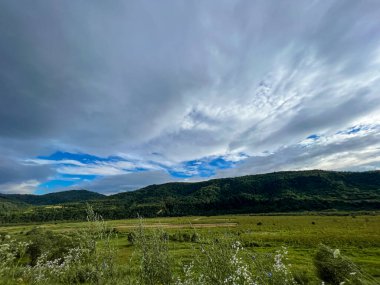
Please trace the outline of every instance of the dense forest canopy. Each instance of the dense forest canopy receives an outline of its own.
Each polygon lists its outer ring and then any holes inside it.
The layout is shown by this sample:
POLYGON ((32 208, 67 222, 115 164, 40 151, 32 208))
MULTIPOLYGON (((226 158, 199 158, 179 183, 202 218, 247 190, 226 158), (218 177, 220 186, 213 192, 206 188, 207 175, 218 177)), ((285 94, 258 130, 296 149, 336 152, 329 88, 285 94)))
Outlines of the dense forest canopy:
POLYGON ((312 171, 301 171, 279 172, 230 178, 216 179, 194 183, 169 183, 158 185, 153 185, 134 191, 107 196, 84 190, 76 190, 40 195, 0 195, 0 218, 2 223, 50 221, 59 220, 85 220, 85 204, 90 203, 105 219, 115 219, 135 217, 141 215, 146 217, 165 216, 205 215, 241 213, 257 213, 338 210, 349 211, 367 210, 371 211, 380 209, 380 171, 360 172, 338 172, 314 170, 312 171))

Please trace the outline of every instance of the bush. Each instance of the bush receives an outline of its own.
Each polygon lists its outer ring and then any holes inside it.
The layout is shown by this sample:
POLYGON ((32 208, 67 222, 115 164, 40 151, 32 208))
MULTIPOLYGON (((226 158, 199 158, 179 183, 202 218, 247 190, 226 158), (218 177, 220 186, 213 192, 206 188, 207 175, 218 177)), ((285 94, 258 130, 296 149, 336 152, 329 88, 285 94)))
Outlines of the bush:
POLYGON ((191 242, 196 243, 199 241, 199 236, 196 232, 192 234, 191 238, 191 242))
POLYGON ((216 284, 237 285, 251 285, 265 285, 269 284, 274 285, 283 285, 296 284, 287 266, 283 262, 286 252, 280 251, 273 255, 262 255, 258 254, 252 257, 242 246, 240 242, 231 240, 228 236, 210 241, 205 241, 200 247, 200 253, 196 252, 192 262, 183 267, 183 276, 177 280, 177 285, 212 285, 216 284))
POLYGON ((37 257, 36 263, 31 266, 26 266, 18 278, 24 281, 28 284, 76 284, 80 283, 95 284, 114 284, 118 279, 118 273, 114 261, 114 250, 110 243, 112 232, 103 221, 100 216, 94 213, 92 208, 88 208, 88 223, 86 228, 78 232, 76 237, 71 238, 77 243, 62 252, 60 257, 52 259, 52 253, 45 248, 43 252, 37 257))
POLYGON ((242 248, 240 242, 234 242, 227 239, 217 239, 201 245, 200 254, 197 253, 193 263, 184 266, 183 271, 184 272, 183 277, 178 279, 177 284, 179 285, 202 284, 206 285, 221 284, 253 284, 253 277, 249 269, 249 266, 243 261, 242 252, 241 254, 242 248))
POLYGON ((191 241, 191 237, 189 233, 183 233, 182 236, 183 241, 186 242, 190 242, 191 241))
POLYGON ((171 269, 172 261, 169 254, 168 243, 168 239, 163 237, 165 236, 163 231, 159 229, 152 230, 148 232, 144 228, 142 222, 135 234, 137 238, 135 242, 139 268, 138 269, 138 273, 139 284, 151 285, 162 284, 168 284, 172 283, 173 278, 171 269))
POLYGON ((288 252, 285 246, 281 248, 283 249, 275 251, 275 254, 266 253, 264 254, 256 254, 252 257, 253 261, 253 265, 256 276, 255 280, 256 280, 258 284, 281 285, 296 284, 296 283, 290 270, 291 265, 286 263, 285 261, 287 258, 288 252))
POLYGON ((134 232, 130 232, 129 234, 128 232, 127 238, 129 243, 132 245, 135 243, 136 237, 136 236, 134 232))
POLYGON ((61 258, 68 253, 69 249, 78 246, 79 242, 72 236, 61 234, 54 233, 51 231, 47 231, 39 228, 35 228, 30 231, 26 233, 29 245, 26 252, 27 256, 29 259, 29 264, 33 266, 36 265, 38 259, 43 253, 47 254, 47 260, 52 260, 61 258))
POLYGON ((324 245, 320 245, 314 258, 314 263, 318 277, 323 281, 329 284, 335 285, 344 284, 362 284, 361 280, 359 279, 361 274, 360 271, 356 265, 348 259, 341 255, 339 249, 334 250, 324 245))
POLYGON ((13 280, 22 274, 24 266, 20 262, 25 255, 27 248, 29 244, 25 242, 20 242, 15 240, 9 235, 4 235, 0 240, 0 282, 6 280, 13 280))
POLYGON ((294 279, 296 283, 297 284, 302 285, 306 285, 310 283, 310 279, 306 271, 295 271, 293 274, 294 279))

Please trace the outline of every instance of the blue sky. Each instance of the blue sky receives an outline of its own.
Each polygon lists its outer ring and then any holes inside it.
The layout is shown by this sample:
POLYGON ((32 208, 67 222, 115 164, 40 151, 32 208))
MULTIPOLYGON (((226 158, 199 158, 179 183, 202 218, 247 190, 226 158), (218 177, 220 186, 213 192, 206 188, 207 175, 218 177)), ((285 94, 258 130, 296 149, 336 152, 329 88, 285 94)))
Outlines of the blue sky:
POLYGON ((146 185, 178 181, 192 181, 285 170, 315 169, 364 171, 380 169, 380 1, 341 1, 255 1, 246 0, 228 1, 122 1, 116 0, 106 4, 99 0, 48 2, 40 0, 4 1, 0 3, 0 144, 0 193, 43 193, 71 189, 86 189, 108 194, 137 189, 146 185))
MULTIPOLYGON (((117 156, 101 157, 93 155, 81 153, 73 153, 59 151, 47 156, 39 156, 34 159, 27 160, 26 163, 36 165, 51 165, 55 172, 53 176, 36 187, 35 194, 42 194, 64 189, 69 189, 76 188, 80 185, 98 180, 108 176, 130 174, 141 172, 158 171, 163 171, 169 175, 173 180, 178 179, 205 179, 216 175, 217 171, 223 169, 229 169, 235 167, 248 156, 241 154, 235 157, 221 156, 206 157, 201 159, 182 162, 177 164, 169 163, 164 163, 157 161, 146 161, 117 156)), ((117 192, 124 189, 116 189, 117 192)))

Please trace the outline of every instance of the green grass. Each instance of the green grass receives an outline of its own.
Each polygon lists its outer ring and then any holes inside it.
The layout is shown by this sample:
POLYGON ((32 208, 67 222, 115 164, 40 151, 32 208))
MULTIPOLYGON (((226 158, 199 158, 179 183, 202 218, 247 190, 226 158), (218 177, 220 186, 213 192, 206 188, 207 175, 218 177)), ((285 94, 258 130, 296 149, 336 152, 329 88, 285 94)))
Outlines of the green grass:
MULTIPOLYGON (((287 216, 269 216, 229 215, 227 216, 197 217, 154 218, 144 220, 145 226, 161 227, 171 235, 196 232, 202 237, 217 237, 223 235, 231 235, 242 242, 244 247, 251 252, 273 252, 283 246, 288 246, 290 261, 294 271, 306 271, 311 278, 315 278, 312 263, 312 259, 319 244, 323 243, 333 248, 338 248, 367 273, 380 282, 380 216, 287 216)), ((112 241, 118 250, 117 257, 120 262, 130 258, 134 248, 128 241, 127 234, 132 231, 134 226, 138 226, 138 220, 134 219, 120 220, 108 221, 109 226, 116 229, 118 233, 118 238, 112 241)), ((59 232, 74 231, 84 227, 85 223, 48 223, 50 224, 4 226, 0 228, 0 233, 6 233, 17 236, 22 234, 36 226, 59 232)), ((176 261, 190 259, 193 253, 193 248, 197 243, 174 241, 169 243, 171 253, 176 261)))

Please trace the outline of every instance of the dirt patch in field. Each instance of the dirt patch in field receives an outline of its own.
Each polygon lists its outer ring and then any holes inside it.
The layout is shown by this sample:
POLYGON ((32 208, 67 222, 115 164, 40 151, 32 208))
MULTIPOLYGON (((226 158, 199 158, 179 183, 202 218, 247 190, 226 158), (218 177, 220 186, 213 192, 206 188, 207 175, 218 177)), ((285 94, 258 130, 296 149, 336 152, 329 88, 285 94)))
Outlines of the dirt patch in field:
POLYGON ((50 206, 45 206, 45 208, 50 209, 58 209, 65 208, 63 206, 59 205, 54 205, 50 206))
MULTIPOLYGON (((183 228, 207 228, 226 227, 235 227, 239 224, 235 223, 204 223, 184 224, 170 224, 166 223, 160 224, 156 223, 158 224, 144 224, 143 227, 146 228, 166 228, 170 229, 183 228)), ((139 225, 121 225, 114 227, 117 229, 124 229, 135 228, 139 227, 139 225)))

